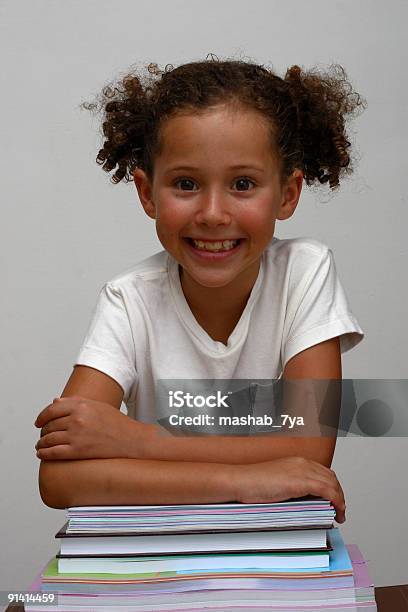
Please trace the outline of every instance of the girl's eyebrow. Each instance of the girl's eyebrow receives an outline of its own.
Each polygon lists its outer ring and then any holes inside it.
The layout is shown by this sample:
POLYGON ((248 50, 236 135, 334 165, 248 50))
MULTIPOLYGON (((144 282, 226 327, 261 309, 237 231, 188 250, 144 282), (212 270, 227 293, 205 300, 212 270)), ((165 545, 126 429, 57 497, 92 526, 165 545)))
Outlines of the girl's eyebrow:
MULTIPOLYGON (((227 170, 246 170, 255 171, 263 173, 265 168, 249 164, 240 164, 238 165, 234 165, 227 168, 227 170)), ((191 172, 189 171, 196 172, 201 170, 201 168, 192 166, 176 166, 178 167, 169 168, 166 172, 166 174, 174 172, 184 171, 191 172)))

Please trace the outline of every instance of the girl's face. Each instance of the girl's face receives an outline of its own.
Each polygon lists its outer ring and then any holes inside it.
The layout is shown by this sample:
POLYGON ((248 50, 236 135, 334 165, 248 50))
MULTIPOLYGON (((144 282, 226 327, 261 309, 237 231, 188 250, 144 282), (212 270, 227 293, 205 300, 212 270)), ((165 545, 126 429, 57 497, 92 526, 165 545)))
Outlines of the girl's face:
POLYGON ((166 121, 161 130, 162 150, 155 160, 153 182, 150 182, 142 170, 136 170, 134 176, 140 199, 148 215, 155 219, 158 237, 163 246, 182 266, 184 279, 205 287, 236 287, 243 283, 251 289, 257 277, 261 255, 274 233, 276 219, 286 219, 294 213, 301 191, 302 173, 297 171, 281 185, 279 160, 271 146, 270 133, 263 117, 254 110, 235 110, 223 104, 201 113, 175 116, 166 121))

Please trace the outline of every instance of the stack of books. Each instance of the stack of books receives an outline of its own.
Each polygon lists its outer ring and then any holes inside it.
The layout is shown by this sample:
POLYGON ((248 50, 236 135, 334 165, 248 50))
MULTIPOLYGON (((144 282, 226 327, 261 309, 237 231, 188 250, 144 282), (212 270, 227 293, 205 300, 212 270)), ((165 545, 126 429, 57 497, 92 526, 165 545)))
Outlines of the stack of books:
MULTIPOLYGON (((44 569, 31 587, 32 591, 55 594, 55 600, 46 610, 83 611, 119 609, 124 612, 191 611, 206 609, 217 611, 268 610, 376 610, 373 586, 369 578, 365 562, 356 546, 345 546, 338 528, 333 527, 335 511, 329 502, 319 499, 304 499, 272 504, 207 504, 195 505, 78 507, 68 509, 68 521, 56 535, 60 542, 60 551, 44 569)), ((26 605, 27 612, 45 609, 35 605, 26 605)))

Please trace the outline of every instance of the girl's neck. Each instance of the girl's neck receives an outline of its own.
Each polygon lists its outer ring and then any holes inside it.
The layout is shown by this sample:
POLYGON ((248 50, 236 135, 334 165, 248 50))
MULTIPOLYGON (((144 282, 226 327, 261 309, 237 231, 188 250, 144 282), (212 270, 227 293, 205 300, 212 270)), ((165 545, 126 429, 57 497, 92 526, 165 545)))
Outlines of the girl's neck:
POLYGON ((186 300, 196 320, 212 339, 227 344, 228 339, 238 322, 244 310, 259 273, 260 260, 243 272, 229 285, 221 287, 206 287, 199 284, 179 266, 180 282, 186 300))

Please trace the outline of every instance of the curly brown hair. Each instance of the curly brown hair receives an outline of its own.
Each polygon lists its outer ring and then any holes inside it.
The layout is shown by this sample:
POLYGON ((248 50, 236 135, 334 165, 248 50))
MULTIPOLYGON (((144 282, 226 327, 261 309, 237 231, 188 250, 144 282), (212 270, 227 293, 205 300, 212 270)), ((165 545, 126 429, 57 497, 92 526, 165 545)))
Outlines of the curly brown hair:
POLYGON ((149 64, 144 75, 135 71, 121 78, 115 85, 105 86, 96 102, 80 105, 88 110, 103 111, 102 129, 105 141, 95 160, 106 172, 115 171, 111 179, 114 184, 124 179, 129 182, 136 167, 143 169, 151 180, 153 176, 154 160, 161 150, 160 128, 169 117, 183 113, 196 113, 219 104, 229 103, 258 111, 266 118, 271 126, 271 145, 280 154, 282 178, 289 177, 295 168, 302 170, 307 184, 328 183, 331 189, 338 188, 340 177, 353 172, 349 149, 351 145, 346 134, 346 119, 356 115, 359 110, 366 107, 366 101, 350 86, 344 68, 336 63, 323 72, 316 69, 305 70, 296 65, 288 68, 283 79, 262 65, 240 60, 221 61, 210 53, 210 58, 181 65, 175 68, 169 64, 162 70, 155 64, 149 64))

